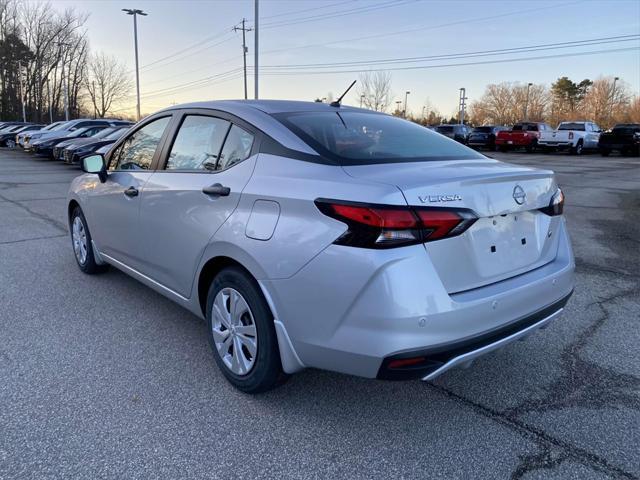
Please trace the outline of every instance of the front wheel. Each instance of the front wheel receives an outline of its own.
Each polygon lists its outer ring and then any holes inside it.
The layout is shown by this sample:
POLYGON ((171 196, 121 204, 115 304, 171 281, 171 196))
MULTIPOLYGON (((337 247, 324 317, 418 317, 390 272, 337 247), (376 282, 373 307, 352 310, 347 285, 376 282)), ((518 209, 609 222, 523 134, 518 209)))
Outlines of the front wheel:
POLYGON ((230 383, 241 391, 254 394, 263 392, 273 388, 287 377, 282 370, 273 316, 255 280, 242 269, 238 267, 230 267, 222 270, 214 279, 208 291, 206 315, 209 339, 217 365, 230 383))
POLYGON ((74 210, 70 218, 71 237, 74 253, 78 266, 84 273, 89 274, 99 273, 106 270, 106 266, 97 264, 95 260, 93 247, 91 239, 91 235, 81 208, 78 205, 74 210))

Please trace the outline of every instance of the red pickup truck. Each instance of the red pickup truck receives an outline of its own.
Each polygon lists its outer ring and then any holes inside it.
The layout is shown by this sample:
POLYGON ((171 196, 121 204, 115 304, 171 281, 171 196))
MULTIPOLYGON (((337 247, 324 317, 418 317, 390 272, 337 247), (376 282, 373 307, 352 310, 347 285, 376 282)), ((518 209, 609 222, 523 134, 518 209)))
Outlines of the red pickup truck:
POLYGON ((522 122, 514 125, 512 129, 498 132, 495 141, 496 148, 501 151, 505 152, 512 149, 523 148, 528 152, 532 152, 536 149, 539 136, 542 131, 553 130, 546 123, 534 122, 522 122))

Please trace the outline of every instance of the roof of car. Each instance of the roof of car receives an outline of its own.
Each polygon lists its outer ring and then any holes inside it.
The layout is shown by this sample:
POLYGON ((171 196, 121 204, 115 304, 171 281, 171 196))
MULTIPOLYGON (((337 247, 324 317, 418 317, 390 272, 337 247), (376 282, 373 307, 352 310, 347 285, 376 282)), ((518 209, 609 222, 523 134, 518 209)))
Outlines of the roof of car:
POLYGON ((287 112, 320 111, 342 111, 346 110, 355 111, 360 111, 370 113, 377 113, 372 111, 344 105, 337 107, 332 107, 329 103, 318 102, 279 100, 222 100, 216 101, 197 102, 175 105, 164 110, 195 108, 216 109, 232 113, 237 110, 254 109, 270 114, 287 112))

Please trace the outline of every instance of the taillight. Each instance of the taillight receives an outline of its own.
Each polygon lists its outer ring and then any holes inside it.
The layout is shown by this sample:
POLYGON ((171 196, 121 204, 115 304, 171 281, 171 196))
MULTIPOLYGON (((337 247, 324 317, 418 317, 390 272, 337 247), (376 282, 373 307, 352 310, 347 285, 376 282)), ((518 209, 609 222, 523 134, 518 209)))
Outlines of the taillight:
POLYGON ((570 139, 570 140, 574 138, 574 132, 570 131, 568 134, 568 139, 570 139))
POLYGON ((461 234, 471 226, 478 218, 471 211, 462 209, 434 208, 413 208, 409 207, 377 205, 319 199, 315 203, 321 212, 330 217, 345 223, 348 227, 347 231, 336 240, 335 244, 367 248, 389 248, 427 242, 455 236, 461 234))
POLYGON ((556 192, 552 197, 550 203, 547 207, 541 208, 540 211, 548 215, 553 216, 562 215, 563 211, 565 197, 562 191, 559 187, 556 192))

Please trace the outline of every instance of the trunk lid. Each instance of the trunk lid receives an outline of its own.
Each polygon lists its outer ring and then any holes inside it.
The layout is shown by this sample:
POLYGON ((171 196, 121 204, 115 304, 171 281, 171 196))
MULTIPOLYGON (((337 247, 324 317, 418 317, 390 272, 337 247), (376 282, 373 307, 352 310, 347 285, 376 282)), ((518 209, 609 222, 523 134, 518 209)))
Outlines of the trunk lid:
POLYGON ((542 266, 555 258, 557 250, 557 235, 548 235, 556 229, 559 218, 546 215, 537 209, 548 206, 557 188, 552 172, 503 163, 488 158, 483 160, 413 162, 342 167, 353 177, 394 185, 401 190, 410 206, 462 208, 473 210, 479 219, 462 235, 426 243, 425 247, 448 293, 456 293, 496 282, 542 266))

